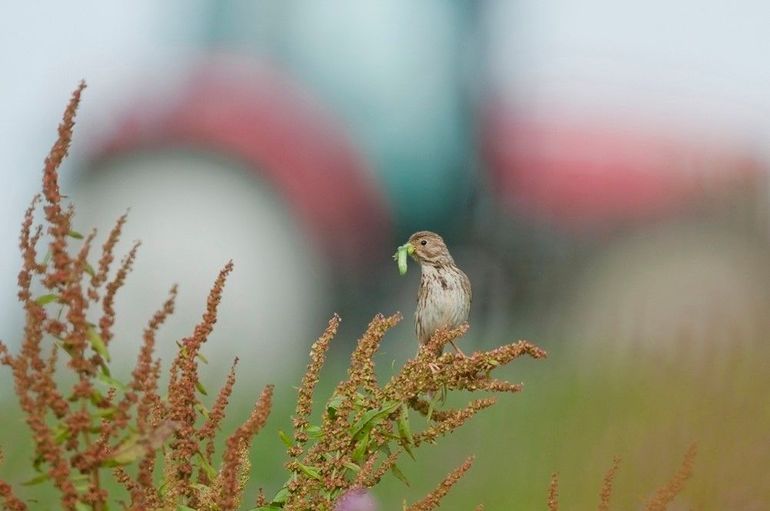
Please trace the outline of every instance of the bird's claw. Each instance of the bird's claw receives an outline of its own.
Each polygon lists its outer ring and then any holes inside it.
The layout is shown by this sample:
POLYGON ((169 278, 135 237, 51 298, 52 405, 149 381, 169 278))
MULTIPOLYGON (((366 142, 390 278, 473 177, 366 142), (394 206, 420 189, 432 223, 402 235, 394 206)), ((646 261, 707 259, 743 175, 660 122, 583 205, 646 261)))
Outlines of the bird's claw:
POLYGON ((461 350, 457 347, 453 340, 451 342, 450 340, 451 347, 452 346, 457 354, 458 355, 462 358, 468 358, 468 356, 461 350))

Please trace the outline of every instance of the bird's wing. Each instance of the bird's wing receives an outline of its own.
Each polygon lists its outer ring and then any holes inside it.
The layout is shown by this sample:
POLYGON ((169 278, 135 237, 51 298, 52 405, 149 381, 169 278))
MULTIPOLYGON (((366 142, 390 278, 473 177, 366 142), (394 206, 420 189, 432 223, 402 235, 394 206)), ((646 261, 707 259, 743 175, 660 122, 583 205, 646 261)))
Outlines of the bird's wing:
POLYGON ((467 294, 469 303, 473 302, 472 301, 472 290, 470 280, 466 274, 460 270, 462 276, 461 283, 463 289, 467 294))

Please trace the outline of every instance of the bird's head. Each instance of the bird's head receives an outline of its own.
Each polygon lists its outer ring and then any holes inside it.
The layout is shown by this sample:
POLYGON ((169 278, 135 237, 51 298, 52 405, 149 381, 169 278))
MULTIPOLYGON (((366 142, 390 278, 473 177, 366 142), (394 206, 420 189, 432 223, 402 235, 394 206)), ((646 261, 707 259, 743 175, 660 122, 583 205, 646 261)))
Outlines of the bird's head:
POLYGON ((413 249, 408 251, 414 260, 421 264, 438 265, 442 265, 455 264, 451 256, 444 241, 440 235, 429 231, 420 231, 411 235, 407 244, 413 249))

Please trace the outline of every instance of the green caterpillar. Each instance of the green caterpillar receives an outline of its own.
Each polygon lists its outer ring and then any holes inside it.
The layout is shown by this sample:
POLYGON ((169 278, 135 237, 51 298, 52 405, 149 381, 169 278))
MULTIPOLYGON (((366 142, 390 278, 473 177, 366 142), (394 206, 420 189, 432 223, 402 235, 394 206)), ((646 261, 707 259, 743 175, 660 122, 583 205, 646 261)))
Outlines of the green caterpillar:
POLYGON ((406 244, 399 246, 393 256, 393 259, 397 261, 399 272, 403 276, 407 271, 407 257, 413 253, 414 253, 414 247, 410 243, 406 243, 406 244))

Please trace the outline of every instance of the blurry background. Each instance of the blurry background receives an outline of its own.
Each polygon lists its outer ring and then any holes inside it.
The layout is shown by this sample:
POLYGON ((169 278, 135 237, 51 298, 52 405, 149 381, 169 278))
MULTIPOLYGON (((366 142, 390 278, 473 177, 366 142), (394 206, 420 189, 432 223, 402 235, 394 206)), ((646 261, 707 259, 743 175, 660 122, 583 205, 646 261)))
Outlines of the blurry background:
MULTIPOLYGON (((428 229, 442 233, 474 286, 470 350, 526 337, 550 350, 548 362, 515 364, 506 376, 527 382, 526 392, 507 401, 404 470, 416 483, 409 489, 394 483, 376 494, 385 510, 418 497, 470 451, 478 453, 478 465, 445 508, 530 509, 544 505, 550 472, 561 472, 563 503, 592 506, 614 454, 624 458, 616 491, 618 509, 633 509, 673 472, 690 441, 701 445, 694 481, 679 501, 683 509, 767 509, 770 496, 770 407, 764 393, 768 383, 768 169, 770 137, 770 36, 765 28, 770 8, 765 2, 651 1, 634 6, 602 0, 577 2, 393 0, 140 2, 120 6, 98 2, 38 3, 9 5, 0 21, 0 244, 0 338, 18 344, 22 318, 15 300, 18 228, 28 200, 38 189, 42 163, 71 90, 82 77, 89 83, 80 111, 72 154, 63 171, 64 188, 77 205, 76 227, 106 231, 130 207, 123 249, 135 238, 143 241, 139 259, 118 304, 119 348, 132 357, 145 323, 175 281, 181 285, 178 313, 165 329, 161 352, 168 360, 178 338, 191 331, 219 268, 231 257, 237 264, 209 350, 213 386, 236 353, 250 365, 240 379, 246 404, 255 385, 276 382, 282 403, 259 441, 255 483, 272 491, 283 482, 277 429, 283 428, 309 345, 335 310, 345 319, 337 351, 341 365, 357 334, 375 312, 404 311, 406 318, 383 346, 383 371, 414 352, 411 318, 419 272, 413 264, 406 278, 399 278, 390 256, 413 230, 428 229)), ((24 451, 9 448, 18 420, 1 439, 12 465, 25 466, 24 451)), ((16 411, 7 373, 1 375, 0 405, 16 411)), ((21 469, 11 480, 29 478, 21 469)))

